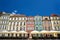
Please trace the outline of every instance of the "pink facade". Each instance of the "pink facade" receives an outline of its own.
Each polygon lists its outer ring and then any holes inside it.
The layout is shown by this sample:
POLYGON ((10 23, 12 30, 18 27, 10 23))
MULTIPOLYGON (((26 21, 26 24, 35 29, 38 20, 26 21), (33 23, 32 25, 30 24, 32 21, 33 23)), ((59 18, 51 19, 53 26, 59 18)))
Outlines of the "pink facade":
POLYGON ((51 22, 51 21, 48 16, 44 17, 43 18, 43 26, 44 30, 47 30, 48 31, 52 29, 51 22))
POLYGON ((27 17, 26 26, 26 31, 30 33, 30 32, 34 30, 34 19, 31 15, 30 17, 27 17))

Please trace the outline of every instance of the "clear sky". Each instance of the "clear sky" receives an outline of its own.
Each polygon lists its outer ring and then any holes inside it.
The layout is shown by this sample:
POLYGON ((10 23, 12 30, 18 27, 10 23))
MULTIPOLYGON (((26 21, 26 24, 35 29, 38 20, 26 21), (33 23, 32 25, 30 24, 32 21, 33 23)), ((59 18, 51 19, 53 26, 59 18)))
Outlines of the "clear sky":
POLYGON ((11 13, 15 10, 18 12, 16 13, 25 14, 28 16, 34 16, 40 14, 38 15, 45 16, 45 15, 48 16, 53 13, 56 14, 60 15, 60 0, 0 0, 0 11, 10 12, 11 13))

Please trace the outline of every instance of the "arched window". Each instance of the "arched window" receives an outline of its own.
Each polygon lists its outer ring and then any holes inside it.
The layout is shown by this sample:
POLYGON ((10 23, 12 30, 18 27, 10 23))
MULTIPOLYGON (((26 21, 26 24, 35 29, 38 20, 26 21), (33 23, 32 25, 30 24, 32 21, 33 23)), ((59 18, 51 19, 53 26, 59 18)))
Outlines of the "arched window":
POLYGON ((48 20, 48 18, 45 18, 45 20, 48 20))

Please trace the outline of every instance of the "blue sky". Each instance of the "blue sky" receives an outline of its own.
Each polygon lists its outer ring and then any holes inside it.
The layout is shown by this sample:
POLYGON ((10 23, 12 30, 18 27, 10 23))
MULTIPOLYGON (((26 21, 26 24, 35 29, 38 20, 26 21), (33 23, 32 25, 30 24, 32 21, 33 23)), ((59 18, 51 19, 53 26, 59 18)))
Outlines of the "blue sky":
POLYGON ((15 11, 13 10, 17 10, 17 13, 24 14, 26 14, 28 16, 34 16, 40 14, 38 15, 44 16, 48 16, 53 13, 59 15, 60 15, 60 0, 0 0, 0 11, 10 12, 11 13, 15 11))

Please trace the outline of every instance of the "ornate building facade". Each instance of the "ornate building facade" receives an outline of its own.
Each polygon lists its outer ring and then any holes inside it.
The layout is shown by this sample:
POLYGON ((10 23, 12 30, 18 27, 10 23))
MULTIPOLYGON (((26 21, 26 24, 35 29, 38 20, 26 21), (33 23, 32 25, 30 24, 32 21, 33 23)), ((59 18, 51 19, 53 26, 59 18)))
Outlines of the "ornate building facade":
POLYGON ((60 16, 58 16, 54 14, 52 16, 51 14, 50 20, 51 18, 52 30, 59 31, 60 31, 60 16))
POLYGON ((11 14, 10 17, 9 21, 9 25, 7 26, 9 26, 8 30, 13 31, 26 31, 26 16, 24 15, 15 14, 11 14))
POLYGON ((52 27, 50 17, 48 16, 43 16, 43 21, 42 19, 43 23, 43 26, 44 30, 50 31, 52 29, 51 25, 52 27))
POLYGON ((42 31, 43 30, 42 21, 42 16, 38 16, 38 15, 34 17, 34 23, 36 32, 37 31, 42 31))
POLYGON ((7 30, 9 21, 10 14, 8 13, 2 12, 2 14, 0 14, 0 31, 4 31, 7 30))

